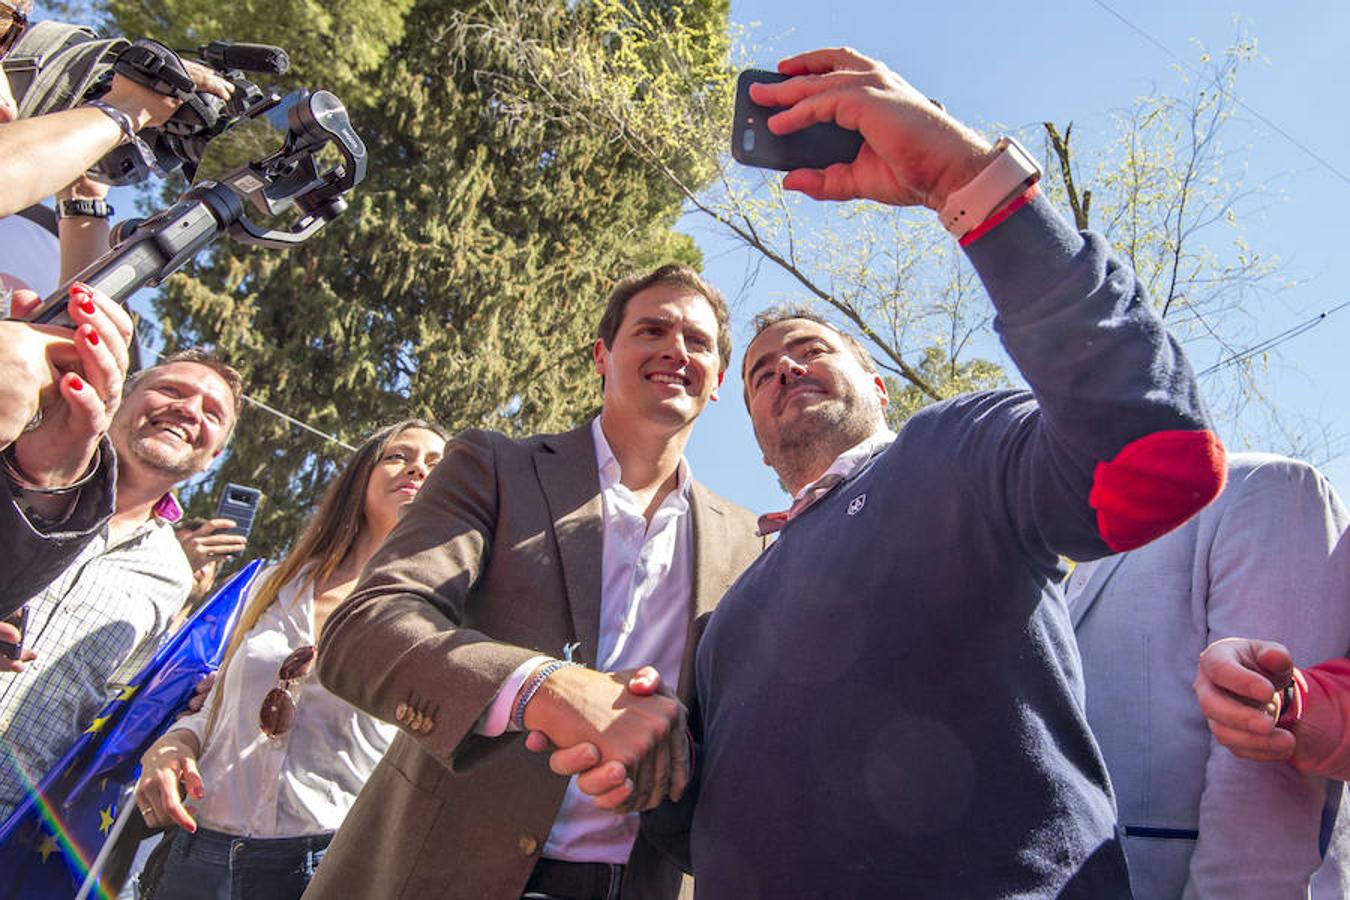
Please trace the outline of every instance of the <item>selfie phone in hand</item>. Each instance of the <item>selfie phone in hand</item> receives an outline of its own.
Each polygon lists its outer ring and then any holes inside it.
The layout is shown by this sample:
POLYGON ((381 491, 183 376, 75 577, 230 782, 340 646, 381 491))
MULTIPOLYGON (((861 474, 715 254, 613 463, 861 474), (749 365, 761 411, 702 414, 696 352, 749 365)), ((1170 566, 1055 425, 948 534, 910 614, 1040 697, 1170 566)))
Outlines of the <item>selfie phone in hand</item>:
POLYGON ((15 626, 20 633, 17 642, 12 643, 0 640, 0 655, 13 660, 17 660, 21 658, 27 626, 28 614, 28 606, 23 606, 4 620, 8 624, 15 626))
POLYGON ((236 527, 221 530, 216 534, 237 534, 246 537, 250 534, 262 495, 258 489, 233 483, 227 483, 219 499, 214 518, 222 518, 234 521, 236 527))
POLYGON ((737 84, 731 148, 733 158, 744 165, 787 171, 799 168, 822 169, 837 163, 849 163, 855 160, 864 141, 861 134, 833 123, 818 123, 787 135, 775 135, 768 128, 767 119, 783 108, 759 106, 749 98, 750 84, 782 82, 790 77, 778 73, 754 69, 741 72, 737 84))

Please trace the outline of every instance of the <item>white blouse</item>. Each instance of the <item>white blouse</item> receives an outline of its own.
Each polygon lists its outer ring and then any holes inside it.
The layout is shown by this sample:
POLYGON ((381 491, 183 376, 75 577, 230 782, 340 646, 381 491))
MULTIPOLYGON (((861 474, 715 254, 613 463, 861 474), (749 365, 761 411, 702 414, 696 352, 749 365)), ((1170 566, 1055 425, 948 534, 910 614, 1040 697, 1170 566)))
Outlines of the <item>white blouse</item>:
MULTIPOLYGON (((178 721, 172 728, 191 730, 205 746, 198 762, 205 794, 203 800, 186 802, 201 826, 240 836, 266 838, 305 836, 337 830, 398 729, 362 712, 322 687, 314 670, 288 687, 297 704, 294 725, 279 737, 266 737, 259 728, 259 713, 264 696, 278 684, 278 667, 296 648, 317 644, 313 629, 314 586, 302 576, 283 586, 277 599, 250 630, 228 668, 224 683, 216 682, 201 711, 178 721), (221 704, 209 741, 202 740, 212 706, 221 704)), ((277 569, 271 566, 255 582, 248 599, 277 569)))

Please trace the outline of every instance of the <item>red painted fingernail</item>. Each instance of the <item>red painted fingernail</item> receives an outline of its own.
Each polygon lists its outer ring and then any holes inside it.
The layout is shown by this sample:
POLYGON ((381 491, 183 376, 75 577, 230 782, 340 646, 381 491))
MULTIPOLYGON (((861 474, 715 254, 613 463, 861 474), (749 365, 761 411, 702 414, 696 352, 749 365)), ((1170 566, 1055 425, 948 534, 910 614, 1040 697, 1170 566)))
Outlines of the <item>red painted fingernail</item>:
MULTIPOLYGON (((90 345, 97 346, 100 342, 100 340, 97 332, 91 329, 87 335, 87 339, 90 345)), ((93 310, 86 310, 86 312, 90 312, 93 310)))
POLYGON ((71 374, 70 386, 72 390, 79 391, 84 388, 84 384, 79 376, 71 374))
POLYGON ((70 289, 70 297, 78 303, 80 309, 87 314, 93 314, 95 310, 92 291, 88 286, 81 283, 74 283, 70 289))
POLYGON ((79 302, 79 308, 87 315, 92 315, 97 310, 92 300, 84 300, 79 302))

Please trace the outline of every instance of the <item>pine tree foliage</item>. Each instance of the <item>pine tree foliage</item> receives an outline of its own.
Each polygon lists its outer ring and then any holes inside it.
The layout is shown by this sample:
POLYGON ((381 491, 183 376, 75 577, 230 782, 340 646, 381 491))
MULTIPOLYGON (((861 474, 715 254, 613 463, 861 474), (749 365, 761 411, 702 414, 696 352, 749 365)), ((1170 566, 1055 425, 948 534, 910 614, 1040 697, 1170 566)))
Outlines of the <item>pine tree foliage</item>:
MULTIPOLYGON (((245 374, 250 395, 354 446, 377 425, 414 413, 450 428, 485 427, 519 433, 568 428, 595 411, 599 398, 589 356, 593 329, 615 277, 672 259, 701 264, 692 241, 671 231, 682 199, 675 188, 635 157, 628 147, 568 118, 530 111, 502 101, 500 86, 507 78, 524 84, 523 60, 465 24, 475 4, 433 0, 402 4, 355 2, 324 6, 292 0, 240 12, 190 0, 163 0, 148 18, 117 7, 119 25, 188 40, 226 33, 238 40, 292 42, 292 85, 335 86, 371 153, 368 174, 344 216, 302 248, 282 253, 223 243, 167 285, 155 305, 169 346, 213 344, 245 374)), ((255 408, 246 409, 229 455, 211 483, 197 486, 193 509, 203 511, 225 480, 257 485, 267 496, 257 533, 268 550, 285 546, 347 452, 255 408)), ((585 44, 593 54, 622 52, 622 20, 598 31, 590 4, 533 0, 521 7, 521 25, 533 39, 585 44)), ((632 10, 681 28, 682 6, 652 5, 632 10)), ((722 66, 723 43, 689 50, 722 66)), ((725 5, 700 15, 725 31, 725 5)))

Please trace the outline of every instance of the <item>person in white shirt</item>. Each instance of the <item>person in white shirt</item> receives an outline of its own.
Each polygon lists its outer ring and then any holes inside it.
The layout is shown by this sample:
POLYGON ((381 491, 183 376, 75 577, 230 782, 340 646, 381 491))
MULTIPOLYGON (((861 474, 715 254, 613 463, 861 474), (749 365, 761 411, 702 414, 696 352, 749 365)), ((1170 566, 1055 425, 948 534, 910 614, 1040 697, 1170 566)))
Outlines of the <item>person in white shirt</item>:
POLYGON ((289 557, 260 576, 248 598, 212 691, 201 711, 180 720, 145 753, 135 797, 147 826, 177 825, 166 838, 163 866, 152 885, 143 875, 143 895, 189 899, 245 896, 259 900, 299 899, 328 843, 395 734, 394 727, 360 711, 327 691, 312 674, 317 638, 329 613, 349 594, 365 564, 395 524, 445 450, 445 433, 423 420, 408 420, 378 431, 359 448, 341 476, 329 488, 320 507, 289 557), (180 782, 188 797, 180 801, 180 782))
POLYGON ((603 400, 598 417, 566 433, 528 436, 469 430, 455 437, 425 490, 371 562, 360 584, 329 620, 320 645, 318 677, 338 695, 402 728, 336 836, 306 900, 475 900, 548 896, 580 900, 676 900, 682 874, 638 835, 636 809, 682 791, 690 759, 682 705, 672 696, 637 696, 628 690, 632 670, 658 676, 673 693, 688 697, 692 655, 703 617, 762 548, 752 514, 702 487, 682 457, 695 421, 716 394, 732 349, 726 305, 718 291, 687 266, 671 264, 618 281, 600 319, 591 353, 603 400), (531 729, 564 748, 593 738, 598 756, 619 766, 627 783, 622 816, 599 810, 525 747, 531 729))

